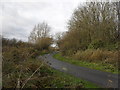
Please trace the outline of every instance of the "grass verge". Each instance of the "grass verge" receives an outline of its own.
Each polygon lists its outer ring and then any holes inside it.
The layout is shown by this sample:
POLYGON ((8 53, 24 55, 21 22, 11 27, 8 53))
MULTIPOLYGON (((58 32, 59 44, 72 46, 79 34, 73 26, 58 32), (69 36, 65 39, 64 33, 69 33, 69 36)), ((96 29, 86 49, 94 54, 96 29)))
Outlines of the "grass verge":
POLYGON ((120 75, 120 72, 118 72, 118 69, 113 66, 113 65, 100 62, 97 63, 84 61, 83 60, 79 61, 81 60, 76 60, 66 57, 61 56, 58 52, 57 55, 56 53, 53 57, 59 60, 63 61, 68 62, 75 65, 89 68, 98 70, 106 72, 109 72, 114 74, 118 74, 119 73, 120 75))

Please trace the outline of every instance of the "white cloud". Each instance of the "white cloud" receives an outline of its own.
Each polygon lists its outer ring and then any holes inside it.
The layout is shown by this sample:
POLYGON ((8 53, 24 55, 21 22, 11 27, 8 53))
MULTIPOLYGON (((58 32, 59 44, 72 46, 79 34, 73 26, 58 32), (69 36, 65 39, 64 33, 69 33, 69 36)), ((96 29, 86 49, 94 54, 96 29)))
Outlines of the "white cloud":
POLYGON ((2 25, 2 32, 4 36, 10 38, 14 38, 12 37, 26 41, 29 34, 33 28, 35 24, 38 24, 39 22, 46 21, 52 28, 51 34, 52 33, 53 33, 65 31, 67 30, 66 28, 67 22, 70 18, 74 9, 77 7, 80 2, 79 0, 33 0, 10 0, 8 3, 8 0, 5 0, 1 2, 0 6, 0 10, 2 10, 1 16, 0 14, 0 22, 2 18, 2 25))

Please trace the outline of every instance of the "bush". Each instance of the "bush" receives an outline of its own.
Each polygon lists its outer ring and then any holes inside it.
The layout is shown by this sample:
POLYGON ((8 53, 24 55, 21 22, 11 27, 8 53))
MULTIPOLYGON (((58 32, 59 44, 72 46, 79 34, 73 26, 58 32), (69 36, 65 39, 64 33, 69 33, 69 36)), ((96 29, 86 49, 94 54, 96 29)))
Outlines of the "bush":
POLYGON ((89 49, 88 49, 84 51, 77 51, 77 53, 73 55, 74 58, 80 60, 86 60, 90 61, 91 60, 90 57, 93 53, 93 50, 89 49))
POLYGON ((106 43, 105 45, 105 49, 110 50, 120 50, 120 49, 119 45, 120 47, 120 42, 116 42, 118 43, 106 43))
POLYGON ((88 48, 93 49, 102 48, 104 46, 104 42, 101 40, 95 40, 93 41, 89 44, 88 48))
POLYGON ((35 50, 34 47, 23 47, 19 46, 18 48, 14 46, 15 47, 7 46, 3 46, 3 51, 2 49, 3 57, 3 62, 2 66, 3 72, 2 71, 3 77, 3 88, 17 88, 17 85, 20 80, 20 87, 22 87, 22 86, 28 78, 32 75, 35 70, 37 70, 40 65, 41 67, 32 77, 27 83, 25 86, 25 88, 30 88, 30 87, 34 88, 38 88, 50 86, 50 83, 52 79, 53 81, 53 76, 52 72, 47 65, 43 64, 43 66, 41 66, 43 62, 39 61, 41 60, 36 60, 36 59, 32 57, 34 57, 38 54, 38 50, 35 50))
POLYGON ((41 38, 36 41, 36 49, 40 50, 44 50, 44 49, 48 50, 50 45, 52 44, 52 38, 46 38, 48 37, 44 38, 41 38))
POLYGON ((37 69, 40 65, 41 67, 31 78, 27 83, 25 86, 25 88, 30 88, 30 87, 34 88, 32 87, 36 88, 41 87, 49 86, 50 83, 52 78, 49 78, 49 76, 53 77, 51 76, 53 75, 48 73, 52 73, 50 69, 48 69, 49 67, 44 64, 45 65, 41 66, 42 62, 39 61, 41 60, 29 59, 27 60, 16 65, 16 64, 9 63, 9 65, 7 62, 3 62, 6 63, 3 67, 3 87, 8 88, 16 88, 17 86, 19 75, 21 74, 20 79, 20 87, 24 84, 27 79, 36 71, 34 70, 38 70, 37 69), (45 72, 41 72, 43 71, 45 70, 45 72), (21 70, 21 73, 20 72, 21 70), (47 78, 44 78, 45 77, 47 78))

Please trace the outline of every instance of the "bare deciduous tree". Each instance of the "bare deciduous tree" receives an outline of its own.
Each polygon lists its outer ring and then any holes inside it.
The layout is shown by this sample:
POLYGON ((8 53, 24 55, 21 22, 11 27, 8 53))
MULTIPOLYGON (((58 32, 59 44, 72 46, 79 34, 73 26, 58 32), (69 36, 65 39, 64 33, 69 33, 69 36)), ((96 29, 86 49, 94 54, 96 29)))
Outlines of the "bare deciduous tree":
POLYGON ((59 41, 63 42, 59 44, 60 48, 62 51, 66 51, 67 54, 70 53, 76 52, 78 50, 84 50, 88 48, 92 44, 97 43, 97 48, 103 47, 104 45, 102 44, 112 44, 116 43, 115 38, 118 32, 117 30, 117 26, 116 19, 117 21, 116 10, 115 5, 111 2, 88 2, 83 6, 81 8, 81 6, 76 9, 73 14, 72 18, 69 20, 68 25, 68 33, 59 41))
POLYGON ((39 24, 36 26, 35 24, 35 26, 31 33, 30 32, 30 36, 28 38, 29 42, 34 43, 38 40, 36 39, 45 38, 43 37, 48 37, 49 36, 50 28, 48 24, 44 22, 39 24))

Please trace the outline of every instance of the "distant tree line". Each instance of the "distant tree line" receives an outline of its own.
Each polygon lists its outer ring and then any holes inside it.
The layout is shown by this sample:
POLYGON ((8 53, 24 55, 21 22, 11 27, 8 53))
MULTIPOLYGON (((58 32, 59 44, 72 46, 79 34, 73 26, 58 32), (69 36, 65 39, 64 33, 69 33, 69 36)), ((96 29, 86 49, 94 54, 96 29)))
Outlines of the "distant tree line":
POLYGON ((16 38, 10 39, 2 37, 2 46, 11 46, 9 47, 14 46, 14 47, 23 46, 31 46, 29 43, 25 42, 24 42, 20 40, 14 39, 16 38))

